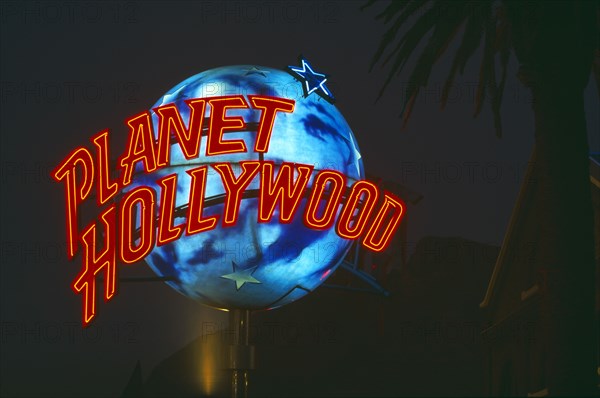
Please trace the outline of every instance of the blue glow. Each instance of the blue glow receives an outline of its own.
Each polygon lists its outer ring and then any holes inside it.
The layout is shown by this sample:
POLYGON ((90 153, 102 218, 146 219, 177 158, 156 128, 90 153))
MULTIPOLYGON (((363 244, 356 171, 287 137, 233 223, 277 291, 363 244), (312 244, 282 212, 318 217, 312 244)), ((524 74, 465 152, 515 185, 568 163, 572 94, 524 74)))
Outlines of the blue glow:
MULTIPOLYGON (((241 308, 256 309, 275 308, 300 298, 316 288, 335 270, 349 249, 352 242, 339 237, 334 230, 318 231, 306 227, 301 219, 307 200, 302 199, 291 224, 280 224, 278 206, 271 222, 259 224, 257 212, 258 202, 254 197, 241 201, 237 225, 225 228, 219 223, 214 230, 189 236, 184 234, 179 240, 153 249, 146 261, 159 276, 175 278, 168 284, 182 294, 201 303, 220 308, 241 308)), ((303 163, 316 166, 308 186, 318 171, 324 169, 336 170, 346 175, 348 187, 364 176, 361 156, 351 129, 336 107, 318 96, 304 96, 303 83, 285 71, 260 66, 243 65, 212 69, 191 77, 172 88, 153 107, 172 102, 178 107, 184 123, 188 124, 189 112, 185 99, 239 94, 243 95, 256 94, 294 99, 296 103, 294 113, 279 113, 275 120, 268 152, 263 154, 266 161, 303 163)), ((259 160, 259 155, 253 151, 255 134, 252 130, 226 134, 228 139, 243 139, 249 149, 249 153, 237 153, 205 157, 206 137, 202 137, 199 158, 186 160, 177 144, 171 146, 170 165, 151 174, 137 173, 128 189, 145 184, 159 191, 155 180, 175 172, 178 177, 176 206, 185 206, 188 200, 191 180, 186 171, 199 165, 226 162, 237 163, 247 160, 259 160)), ((220 177, 213 169, 209 168, 206 186, 205 201, 225 193, 220 177)), ((260 121, 260 111, 254 109, 231 109, 227 114, 242 116, 247 123, 260 121)), ((224 206, 218 203, 204 209, 203 216, 222 215, 224 206)), ((247 189, 259 189, 259 178, 255 178, 247 189)), ((154 129, 157 135, 158 117, 152 113, 154 129)), ((174 219, 176 224, 185 223, 185 214, 174 219)))

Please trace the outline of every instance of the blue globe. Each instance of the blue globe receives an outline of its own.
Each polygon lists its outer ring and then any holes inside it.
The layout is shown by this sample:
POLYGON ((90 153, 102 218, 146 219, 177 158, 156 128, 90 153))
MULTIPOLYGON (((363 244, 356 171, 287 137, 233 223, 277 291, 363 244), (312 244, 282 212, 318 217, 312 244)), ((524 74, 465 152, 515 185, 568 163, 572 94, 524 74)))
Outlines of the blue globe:
MULTIPOLYGON (((257 223, 257 198, 242 199, 237 225, 230 227, 222 227, 220 218, 214 230, 188 236, 184 233, 180 239, 160 247, 155 246, 145 260, 158 276, 170 278, 169 285, 182 294, 201 303, 220 309, 267 309, 279 307, 302 297, 316 288, 330 276, 343 259, 352 242, 337 235, 333 226, 330 230, 318 231, 306 227, 301 219, 307 200, 303 198, 291 223, 279 224, 278 205, 271 222, 257 223)), ((348 187, 365 176, 360 153, 351 129, 337 108, 314 93, 304 98, 302 83, 285 71, 260 66, 240 65, 216 68, 197 74, 178 84, 156 102, 152 108, 171 103, 177 105, 185 124, 189 117, 189 108, 185 103, 185 99, 230 95, 265 95, 294 99, 296 103, 294 113, 277 113, 268 152, 264 153, 264 160, 278 163, 291 162, 315 165, 307 190, 312 186, 312 181, 319 170, 326 169, 336 170, 346 175, 348 187)), ((177 142, 172 145, 169 166, 151 173, 136 172, 129 190, 141 185, 151 186, 160 192, 155 180, 173 173, 179 175, 175 206, 185 206, 188 202, 191 179, 185 171, 201 165, 229 161, 237 171, 235 164, 247 160, 259 160, 259 154, 253 151, 255 131, 227 133, 226 139, 244 139, 249 152, 205 157, 206 137, 202 137, 200 155, 197 159, 186 160, 177 142)), ((223 214, 223 202, 211 200, 225 193, 219 174, 209 166, 204 204, 213 203, 202 211, 204 217, 223 214)), ((227 115, 242 116, 248 125, 260 121, 261 110, 251 109, 229 109, 227 115)), ((258 175, 247 189, 257 191, 260 187, 258 175)), ((155 135, 158 130, 158 116, 152 112, 155 135)), ((175 225, 185 223, 185 214, 174 220, 175 225)), ((206 118, 211 114, 207 105, 206 118)))

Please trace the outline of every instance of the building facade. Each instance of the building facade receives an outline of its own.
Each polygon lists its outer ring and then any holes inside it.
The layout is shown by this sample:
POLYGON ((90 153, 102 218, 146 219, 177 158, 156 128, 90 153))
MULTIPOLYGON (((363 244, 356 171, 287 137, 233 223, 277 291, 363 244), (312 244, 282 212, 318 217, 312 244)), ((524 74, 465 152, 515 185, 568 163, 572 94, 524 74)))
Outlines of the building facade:
MULTIPOLYGON (((535 152, 530 162, 491 278, 484 298, 480 306, 485 314, 482 335, 485 346, 484 350, 485 384, 488 396, 548 396, 547 358, 552 349, 542 321, 544 300, 547 287, 545 283, 548 272, 539 256, 536 243, 545 232, 539 222, 540 210, 543 205, 543 188, 535 168, 535 152)), ((595 220, 596 298, 596 315, 600 331, 600 288, 598 278, 600 267, 600 155, 590 155, 590 179, 595 220)), ((597 360, 598 374, 600 380, 600 361, 597 360)), ((598 345, 589 349, 598 351, 598 345)))

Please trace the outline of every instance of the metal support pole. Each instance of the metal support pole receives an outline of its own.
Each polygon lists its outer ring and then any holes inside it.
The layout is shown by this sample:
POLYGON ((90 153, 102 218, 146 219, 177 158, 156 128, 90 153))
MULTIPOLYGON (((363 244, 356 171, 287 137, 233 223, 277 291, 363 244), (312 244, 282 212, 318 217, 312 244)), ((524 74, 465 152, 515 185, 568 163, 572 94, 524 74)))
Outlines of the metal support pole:
POLYGON ((250 310, 232 309, 229 313, 230 328, 232 332, 232 345, 229 346, 229 367, 232 371, 232 375, 231 394, 232 398, 248 397, 249 370, 254 369, 254 346, 249 345, 249 332, 250 310))

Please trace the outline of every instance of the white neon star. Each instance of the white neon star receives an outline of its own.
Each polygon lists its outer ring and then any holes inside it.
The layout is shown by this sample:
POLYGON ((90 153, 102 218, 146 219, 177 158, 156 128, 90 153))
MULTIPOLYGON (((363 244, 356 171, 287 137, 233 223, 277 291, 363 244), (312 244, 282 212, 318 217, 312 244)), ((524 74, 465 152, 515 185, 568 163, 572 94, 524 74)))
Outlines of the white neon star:
POLYGON ((325 85, 327 78, 325 74, 319 73, 314 71, 309 64, 306 59, 301 59, 302 67, 288 66, 288 68, 303 79, 306 87, 306 96, 307 96, 319 89, 322 90, 323 94, 333 99, 333 95, 331 93, 325 85))

